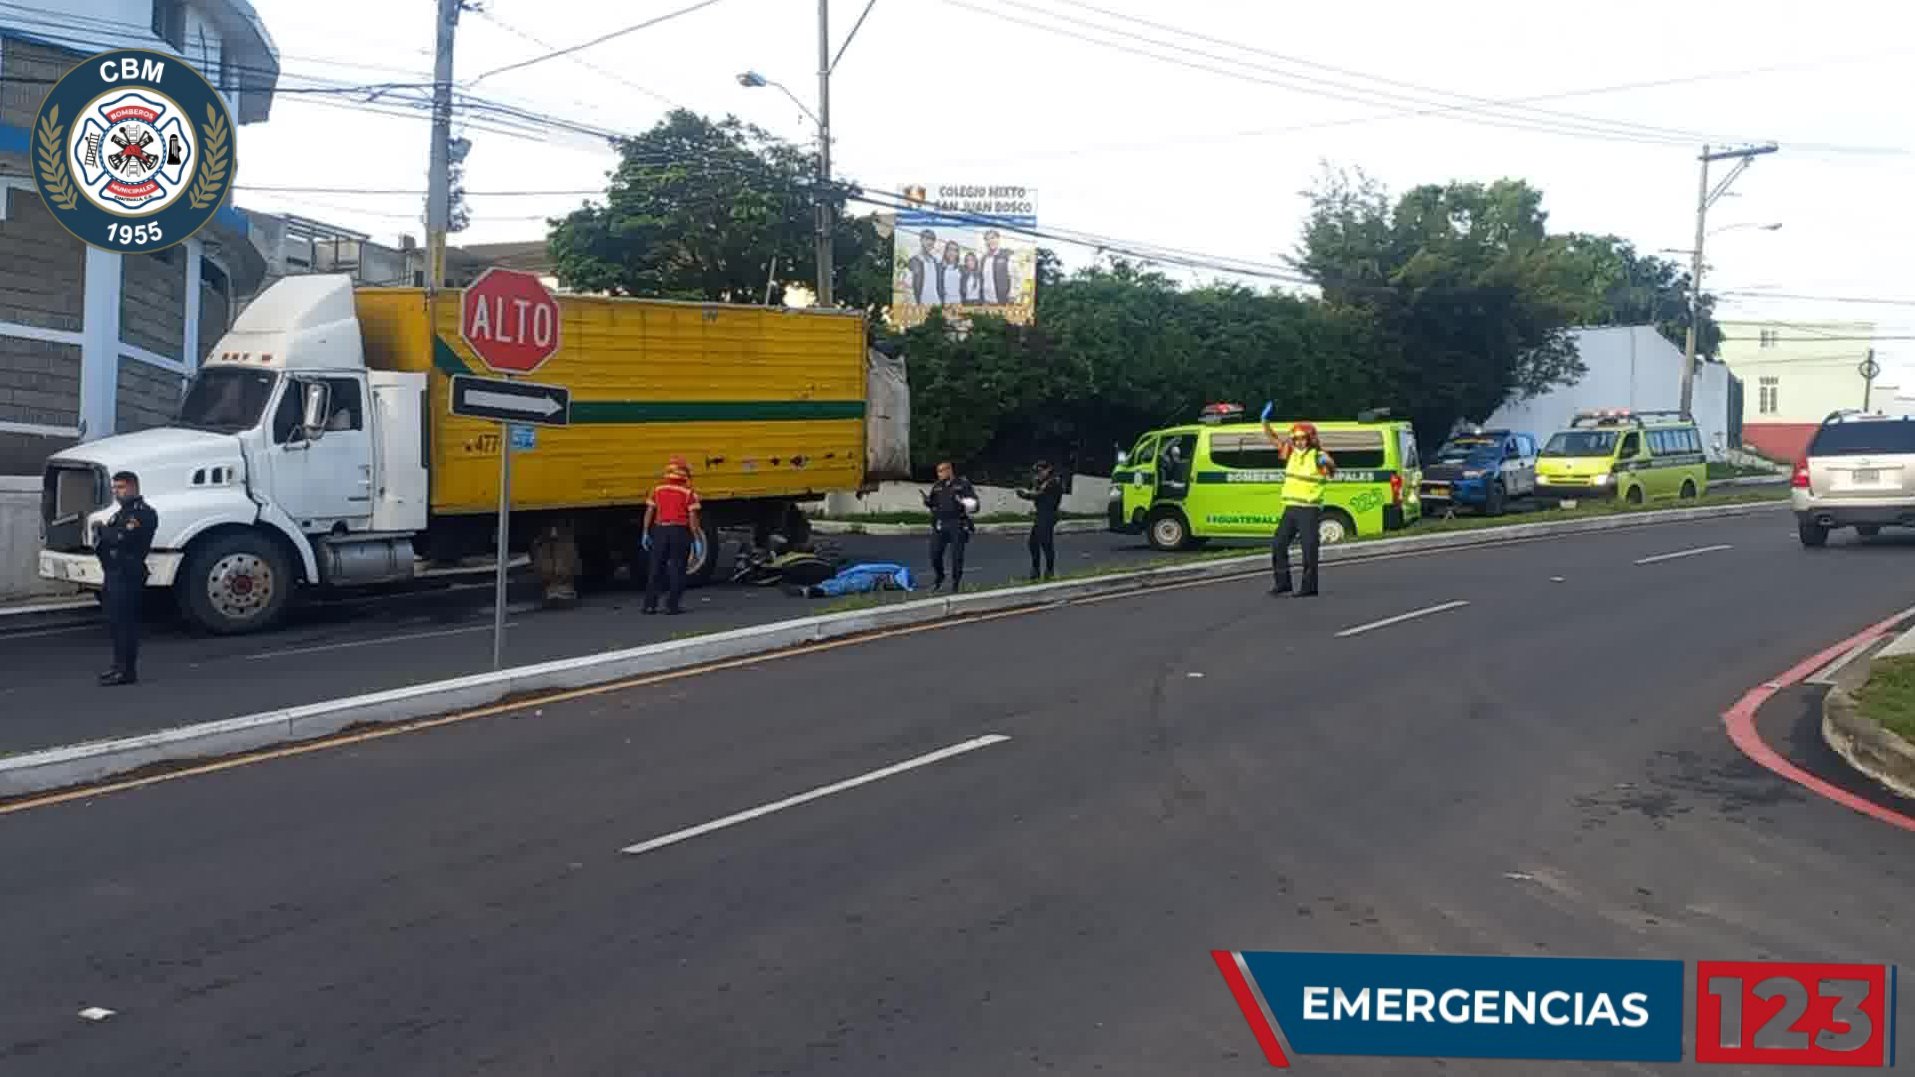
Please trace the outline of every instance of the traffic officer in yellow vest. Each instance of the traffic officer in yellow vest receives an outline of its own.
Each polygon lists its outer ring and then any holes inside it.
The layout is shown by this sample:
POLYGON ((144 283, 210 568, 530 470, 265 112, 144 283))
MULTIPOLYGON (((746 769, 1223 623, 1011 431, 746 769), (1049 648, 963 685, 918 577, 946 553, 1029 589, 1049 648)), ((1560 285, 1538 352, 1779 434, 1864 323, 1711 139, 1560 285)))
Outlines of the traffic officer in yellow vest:
POLYGON ((1273 584, 1271 595, 1280 595, 1292 592, 1289 557, 1292 541, 1300 541, 1302 549, 1302 580, 1297 596, 1312 596, 1318 594, 1319 530, 1322 503, 1329 478, 1335 473, 1335 461, 1321 447, 1316 428, 1308 422, 1294 423, 1287 437, 1278 433, 1269 422, 1273 404, 1267 402, 1260 417, 1265 435, 1277 447, 1286 469, 1282 492, 1284 510, 1272 543, 1273 584))

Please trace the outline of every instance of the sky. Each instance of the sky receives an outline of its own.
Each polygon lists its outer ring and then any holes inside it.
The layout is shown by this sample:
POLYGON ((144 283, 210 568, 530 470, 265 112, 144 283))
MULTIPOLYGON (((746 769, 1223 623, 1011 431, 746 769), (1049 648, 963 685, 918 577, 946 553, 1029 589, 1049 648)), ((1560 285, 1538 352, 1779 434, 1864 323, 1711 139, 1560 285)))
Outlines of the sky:
MULTIPOLYGON (((1040 225, 1279 268, 1298 240, 1307 190, 1326 167, 1359 168, 1397 192, 1423 182, 1522 178, 1543 191, 1552 229, 1618 234, 1648 252, 1692 247, 1700 144, 1777 141, 1711 210, 1706 288, 1723 293, 1718 318, 1877 322, 1878 355, 1903 385, 1915 385, 1915 224, 1900 197, 1915 179, 1915 47, 1896 3, 1747 1, 1733 9, 1699 0, 1621 1, 1595 7, 1492 0, 1310 4, 1223 0, 876 0, 831 78, 833 149, 836 175, 887 192, 905 184, 998 183, 1036 189, 1040 225)), ((596 130, 642 132, 674 104, 715 116, 734 114, 793 141, 816 140, 813 121, 777 88, 744 89, 734 76, 755 69, 817 110, 817 4, 803 0, 485 0, 459 22, 454 73, 464 92, 596 130), (571 54, 494 75, 488 72, 665 15, 664 21, 571 54)), ((336 96, 280 94, 270 122, 240 129, 240 205, 302 214, 393 241, 419 225, 428 149, 428 115, 399 105, 381 113, 336 96)), ((283 54, 283 86, 430 81, 434 28, 432 0, 254 0, 283 54)), ((533 138, 488 131, 479 117, 465 174, 474 222, 455 244, 541 238, 544 218, 576 207, 580 195, 511 196, 481 192, 601 190, 614 156, 593 136, 545 127, 533 138)), ((834 51, 864 9, 864 0, 830 0, 834 51)), ((1096 251, 1059 245, 1067 264, 1086 264, 1096 251)))

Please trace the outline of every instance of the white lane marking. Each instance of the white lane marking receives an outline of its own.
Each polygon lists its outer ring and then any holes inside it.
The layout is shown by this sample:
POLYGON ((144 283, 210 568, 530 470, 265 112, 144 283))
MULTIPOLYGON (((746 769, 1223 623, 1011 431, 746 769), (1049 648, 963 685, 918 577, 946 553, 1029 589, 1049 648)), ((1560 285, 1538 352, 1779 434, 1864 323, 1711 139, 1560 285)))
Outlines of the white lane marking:
POLYGON ((1345 629, 1334 634, 1338 638, 1356 636, 1370 631, 1441 612, 1464 607, 1470 604, 1467 600, 1457 600, 1407 612, 1387 618, 1345 629))
POLYGON ((1727 550, 1735 548, 1730 543, 1713 545, 1678 551, 1637 559, 1633 563, 1637 565, 1645 565, 1702 554, 1727 550))
POLYGON ((83 632, 101 632, 105 624, 103 620, 98 623, 40 630, 9 632, 0 631, 0 639, 10 640, 42 637, 83 632))
POLYGON ((31 603, 0 607, 0 618, 15 616, 26 616, 55 612, 96 608, 97 603, 90 598, 68 601, 40 603, 31 603))
POLYGON ((1006 735, 989 734, 935 751, 852 778, 705 823, 622 848, 620 853, 638 855, 860 786, 1010 740, 1006 735))
MULTIPOLYGON (((256 653, 245 656, 246 660, 259 660, 359 647, 491 630, 490 624, 451 629, 378 637, 373 639, 357 640, 256 653)), ((508 622, 507 628, 516 627, 514 623, 508 622)))
POLYGON ((110 1009, 95 1006, 85 1008, 77 1012, 79 1017, 94 1022, 102 1021, 115 1015, 116 1012, 110 1009))

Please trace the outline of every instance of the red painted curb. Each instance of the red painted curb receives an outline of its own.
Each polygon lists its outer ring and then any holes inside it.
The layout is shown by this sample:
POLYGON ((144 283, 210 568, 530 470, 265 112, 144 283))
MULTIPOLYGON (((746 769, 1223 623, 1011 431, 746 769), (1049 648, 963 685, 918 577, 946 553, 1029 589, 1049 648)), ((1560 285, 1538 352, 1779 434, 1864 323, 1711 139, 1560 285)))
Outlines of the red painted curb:
POLYGON ((1746 692, 1723 716, 1730 739, 1745 756, 1770 771, 1842 806, 1910 832, 1915 832, 1915 819, 1836 786, 1797 767, 1765 743, 1756 730, 1755 719, 1760 707, 1782 689, 1792 686, 1853 648, 1882 637, 1892 626, 1909 616, 1908 610, 1880 622, 1805 659, 1778 676, 1746 692))

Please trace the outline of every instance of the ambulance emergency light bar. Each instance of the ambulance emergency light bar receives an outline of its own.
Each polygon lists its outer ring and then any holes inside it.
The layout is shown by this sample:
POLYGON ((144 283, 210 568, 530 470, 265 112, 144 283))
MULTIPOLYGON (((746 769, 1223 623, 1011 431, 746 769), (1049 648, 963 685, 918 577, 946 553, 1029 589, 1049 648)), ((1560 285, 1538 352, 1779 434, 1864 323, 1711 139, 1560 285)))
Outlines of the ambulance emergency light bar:
POLYGON ((1241 418, 1245 410, 1240 404, 1224 403, 1214 403, 1203 406, 1199 419, 1199 423, 1214 425, 1229 422, 1241 418))
POLYGON ((1572 420, 1571 427, 1595 426, 1642 425, 1646 417, 1681 417, 1681 412, 1677 410, 1658 410, 1636 411, 1629 409, 1603 409, 1577 413, 1572 420))

